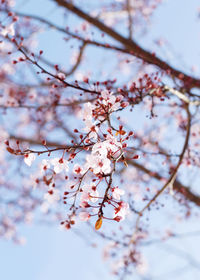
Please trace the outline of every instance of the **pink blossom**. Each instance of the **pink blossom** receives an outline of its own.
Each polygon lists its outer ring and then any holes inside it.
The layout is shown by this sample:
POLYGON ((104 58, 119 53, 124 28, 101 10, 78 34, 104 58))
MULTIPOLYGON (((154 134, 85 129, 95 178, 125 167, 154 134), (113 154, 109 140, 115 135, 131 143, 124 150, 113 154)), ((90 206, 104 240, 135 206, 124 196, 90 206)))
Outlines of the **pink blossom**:
POLYGON ((83 202, 83 201, 88 202, 90 198, 88 191, 83 191, 80 198, 80 201, 83 202))
POLYGON ((103 97, 103 101, 102 102, 103 104, 110 107, 110 111, 115 111, 119 109, 120 105, 120 99, 116 99, 118 98, 113 95, 113 92, 109 92, 108 90, 105 90, 101 92, 101 96, 103 97))
POLYGON ((86 102, 88 103, 84 104, 84 107, 82 112, 83 120, 92 120, 93 116, 92 115, 92 111, 94 108, 94 104, 93 106, 90 102, 86 102))
POLYGON ((98 199, 99 195, 99 193, 96 189, 96 191, 92 191, 89 193, 90 201, 94 203, 98 201, 99 197, 98 199))
POLYGON ((97 128, 95 125, 97 123, 91 121, 93 120, 90 119, 86 119, 85 122, 86 127, 84 128, 84 132, 85 130, 88 134, 89 132, 88 138, 91 139, 97 139, 98 126, 97 128))
POLYGON ((90 217, 90 214, 86 212, 80 212, 79 215, 80 220, 83 221, 88 221, 90 217))
POLYGON ((58 73, 57 75, 59 79, 64 80, 65 80, 66 77, 64 73, 58 73))
POLYGON ((97 156, 103 157, 107 157, 108 152, 106 143, 105 141, 103 142, 98 142, 95 144, 94 145, 92 149, 92 154, 96 155, 97 156))
POLYGON ((91 154, 92 155, 87 155, 86 160, 87 161, 86 166, 89 168, 91 168, 94 174, 102 173, 107 174, 111 172, 111 162, 108 158, 104 157, 102 157, 91 154))
POLYGON ((83 169, 80 165, 76 164, 75 163, 73 170, 73 172, 77 175, 82 175, 83 173, 83 169))

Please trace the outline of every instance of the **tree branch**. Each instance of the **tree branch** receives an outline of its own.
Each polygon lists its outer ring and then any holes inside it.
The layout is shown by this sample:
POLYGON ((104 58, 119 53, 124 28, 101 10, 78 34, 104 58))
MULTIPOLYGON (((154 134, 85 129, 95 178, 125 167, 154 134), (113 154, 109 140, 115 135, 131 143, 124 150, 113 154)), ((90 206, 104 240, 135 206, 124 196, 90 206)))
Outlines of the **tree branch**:
POLYGON ((126 38, 124 37, 114 30, 107 26, 96 18, 93 17, 89 15, 74 5, 70 2, 67 2, 63 0, 52 0, 55 2, 59 5, 67 9, 76 15, 92 24, 94 26, 98 29, 104 32, 115 40, 119 42, 126 48, 129 53, 141 59, 145 62, 156 66, 165 71, 168 71, 172 77, 176 77, 177 78, 183 82, 187 88, 198 87, 200 87, 200 80, 190 76, 174 68, 167 63, 148 51, 145 50, 134 41, 126 38))

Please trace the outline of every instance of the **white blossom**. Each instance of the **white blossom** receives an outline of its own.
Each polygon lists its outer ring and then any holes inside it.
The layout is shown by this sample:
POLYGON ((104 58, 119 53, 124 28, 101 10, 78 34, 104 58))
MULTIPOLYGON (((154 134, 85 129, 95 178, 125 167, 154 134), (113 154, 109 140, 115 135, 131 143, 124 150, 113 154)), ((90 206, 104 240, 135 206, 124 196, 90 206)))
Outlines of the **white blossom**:
POLYGON ((122 202, 120 207, 120 211, 118 211, 118 212, 114 214, 114 218, 118 216, 122 219, 120 220, 124 220, 125 218, 129 212, 129 204, 125 202, 122 202))
POLYGON ((15 34, 14 23, 11 23, 11 24, 3 28, 3 29, 0 34, 4 36, 11 35, 9 36, 14 36, 15 34))
POLYGON ((33 162, 36 158, 35 154, 34 153, 31 153, 26 155, 25 154, 24 161, 28 166, 31 166, 33 162))
POLYGON ((43 159, 39 166, 39 168, 42 174, 45 170, 46 170, 50 168, 50 161, 49 160, 43 159))
POLYGON ((94 203, 98 201, 99 193, 96 189, 95 191, 92 190, 89 194, 90 198, 90 201, 94 203))
POLYGON ((117 199, 115 200, 120 200, 121 196, 124 195, 125 191, 121 189, 120 189, 117 187, 116 187, 112 189, 112 194, 113 198, 117 199))
POLYGON ((51 165, 52 164, 54 168, 53 168, 55 173, 57 173, 57 174, 62 172, 63 170, 67 172, 68 172, 69 168, 68 165, 68 161, 64 159, 58 158, 58 157, 50 160, 51 165))
POLYGON ((50 188, 48 192, 45 194, 44 193, 44 198, 49 204, 53 204, 60 200, 60 191, 54 188, 50 188))
POLYGON ((82 113, 83 120, 92 120, 93 116, 92 115, 92 110, 94 109, 94 105, 89 102, 88 101, 85 105, 84 103, 84 107, 82 113))

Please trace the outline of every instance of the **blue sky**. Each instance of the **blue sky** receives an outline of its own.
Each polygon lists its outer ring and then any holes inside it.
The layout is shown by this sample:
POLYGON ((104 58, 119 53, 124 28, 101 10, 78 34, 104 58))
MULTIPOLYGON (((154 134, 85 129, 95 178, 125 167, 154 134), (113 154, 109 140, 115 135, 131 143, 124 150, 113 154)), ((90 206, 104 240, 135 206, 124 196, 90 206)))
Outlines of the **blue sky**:
POLYGON ((51 280, 56 279, 69 279, 73 277, 73 279, 111 279, 102 261, 101 250, 89 246, 85 242, 70 231, 61 232, 55 225, 53 226, 32 226, 22 229, 24 234, 28 240, 27 244, 23 246, 15 245, 8 241, 0 241, 1 255, 0 254, 1 269, 1 277, 6 280, 15 279, 21 279, 40 280, 47 279, 51 280))

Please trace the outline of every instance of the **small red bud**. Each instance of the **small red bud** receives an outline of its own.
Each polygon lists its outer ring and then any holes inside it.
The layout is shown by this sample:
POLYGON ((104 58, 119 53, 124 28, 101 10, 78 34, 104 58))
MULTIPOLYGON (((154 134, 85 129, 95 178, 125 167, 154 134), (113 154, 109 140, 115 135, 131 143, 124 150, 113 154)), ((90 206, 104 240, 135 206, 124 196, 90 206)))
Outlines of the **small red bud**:
POLYGON ((139 155, 136 155, 132 158, 134 159, 138 159, 139 157, 139 155))
POLYGON ((8 147, 9 146, 9 142, 10 141, 6 140, 5 143, 8 147))

